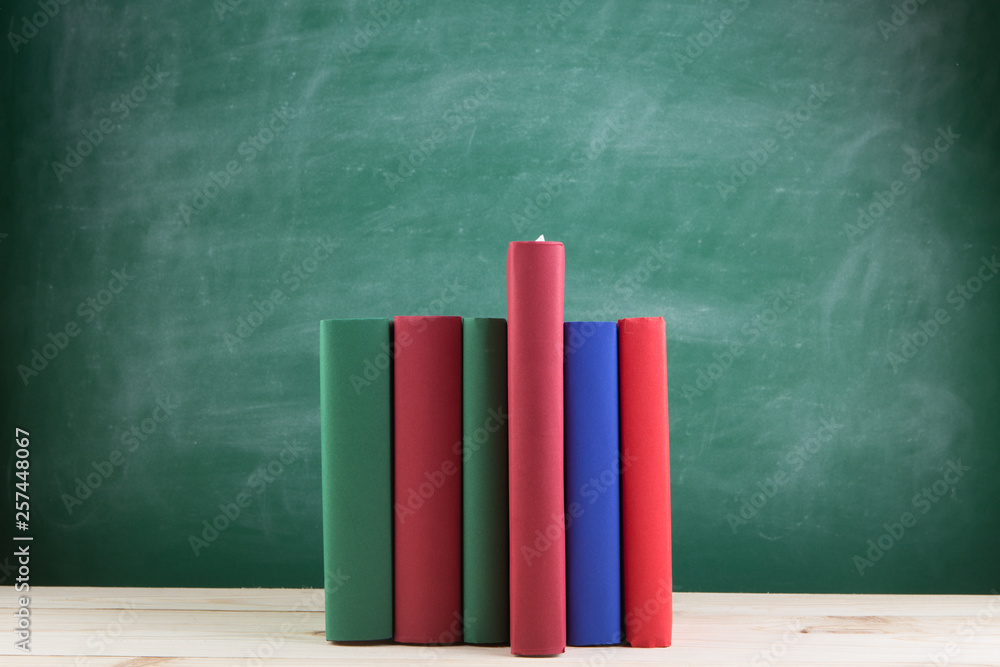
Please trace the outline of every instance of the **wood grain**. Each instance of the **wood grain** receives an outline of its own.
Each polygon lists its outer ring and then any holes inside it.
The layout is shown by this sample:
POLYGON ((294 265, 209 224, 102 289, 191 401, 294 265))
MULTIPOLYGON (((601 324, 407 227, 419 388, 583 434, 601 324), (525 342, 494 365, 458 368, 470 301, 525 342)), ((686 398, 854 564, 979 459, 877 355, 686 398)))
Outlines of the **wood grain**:
MULTIPOLYGON (((31 590, 32 655, 17 654, 8 638, 0 648, 0 655, 17 655, 16 664, 30 666, 135 667, 149 665, 196 667, 223 665, 257 666, 260 659, 274 658, 290 667, 324 664, 358 665, 440 663, 455 666, 510 663, 508 647, 457 646, 431 647, 376 643, 332 644, 325 641, 321 589, 165 589, 40 587, 31 590)), ((674 645, 666 649, 635 649, 624 646, 569 648, 559 664, 584 665, 616 664, 727 665, 935 665, 994 666, 1000 664, 1000 596, 808 595, 675 593, 674 645)), ((12 617, 5 613, 0 624, 0 635, 11 638, 12 617)), ((14 597, 13 589, 5 589, 5 600, 14 597)))

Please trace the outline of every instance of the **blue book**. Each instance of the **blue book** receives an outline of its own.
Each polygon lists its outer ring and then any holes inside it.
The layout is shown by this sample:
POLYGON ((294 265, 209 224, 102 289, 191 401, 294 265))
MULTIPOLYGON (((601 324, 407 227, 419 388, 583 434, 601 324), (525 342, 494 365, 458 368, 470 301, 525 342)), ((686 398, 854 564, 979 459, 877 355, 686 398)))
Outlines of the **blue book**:
POLYGON ((614 644, 622 641, 619 421, 617 326, 616 322, 567 322, 564 326, 565 366, 565 467, 567 606, 567 644, 576 646, 614 644))

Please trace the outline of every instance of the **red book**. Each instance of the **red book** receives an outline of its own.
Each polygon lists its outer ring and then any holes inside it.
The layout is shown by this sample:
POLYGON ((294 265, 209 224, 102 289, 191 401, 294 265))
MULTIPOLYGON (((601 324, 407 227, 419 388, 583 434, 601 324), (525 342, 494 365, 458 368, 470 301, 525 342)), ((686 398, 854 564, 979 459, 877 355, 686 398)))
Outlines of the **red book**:
POLYGON ((462 502, 461 458, 462 424, 462 329, 460 317, 396 317, 394 321, 394 597, 394 641, 409 643, 453 643, 462 640, 461 540, 462 502))
POLYGON ((563 324, 565 253, 561 242, 511 242, 507 258, 510 552, 510 627, 511 653, 519 655, 547 655, 563 653, 566 645, 566 577, 564 509, 563 414, 563 324))
POLYGON ((671 531, 667 376, 665 322, 662 318, 624 318, 618 322, 620 405, 622 468, 623 580, 626 641, 633 647, 665 647, 671 644, 672 617, 671 531))

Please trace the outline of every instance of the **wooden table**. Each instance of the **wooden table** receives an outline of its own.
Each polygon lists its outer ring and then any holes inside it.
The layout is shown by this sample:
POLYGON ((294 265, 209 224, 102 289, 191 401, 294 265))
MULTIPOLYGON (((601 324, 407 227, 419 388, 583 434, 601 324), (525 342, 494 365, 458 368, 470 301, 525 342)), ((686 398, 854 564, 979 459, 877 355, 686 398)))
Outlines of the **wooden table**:
MULTIPOLYGON (((40 587, 31 589, 31 655, 14 651, 12 607, 16 595, 11 587, 3 587, 5 611, 0 622, 0 664, 32 667, 73 665, 96 667, 162 665, 190 667, 233 665, 252 667, 265 663, 295 667, 326 664, 363 665, 437 663, 448 666, 514 663, 508 648, 467 646, 427 647, 386 644, 340 645, 324 641, 323 591, 306 589, 176 589, 40 587)), ((554 660, 561 664, 586 665, 620 664, 715 665, 1000 665, 1000 596, 800 595, 677 593, 675 599, 674 645, 667 649, 634 649, 626 647, 572 648, 554 660)))

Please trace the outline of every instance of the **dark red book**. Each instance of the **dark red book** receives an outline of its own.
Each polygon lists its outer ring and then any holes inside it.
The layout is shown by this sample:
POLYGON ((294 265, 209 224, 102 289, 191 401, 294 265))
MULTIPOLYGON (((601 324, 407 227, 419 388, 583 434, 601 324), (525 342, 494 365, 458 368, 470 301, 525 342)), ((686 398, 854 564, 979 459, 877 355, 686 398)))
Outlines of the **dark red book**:
POLYGON ((665 647, 671 644, 672 618, 672 587, 668 403, 665 322, 662 317, 621 319, 618 323, 621 441, 622 459, 622 542, 625 630, 626 641, 633 647, 665 647))
POLYGON ((510 630, 511 652, 520 655, 550 655, 564 652, 566 643, 566 573, 564 512, 563 407, 563 322, 565 255, 562 243, 538 241, 510 243, 507 259, 510 553, 510 630))
POLYGON ((394 641, 409 643, 453 643, 462 640, 461 540, 462 536, 462 329, 460 317, 396 317, 394 321, 394 579, 394 641))

